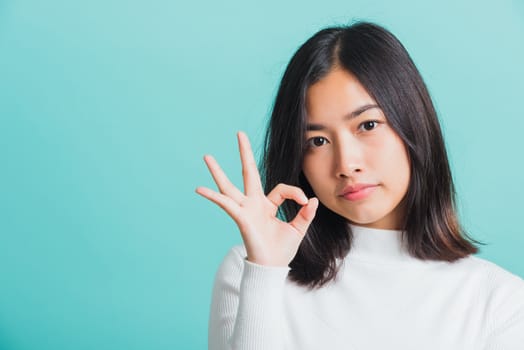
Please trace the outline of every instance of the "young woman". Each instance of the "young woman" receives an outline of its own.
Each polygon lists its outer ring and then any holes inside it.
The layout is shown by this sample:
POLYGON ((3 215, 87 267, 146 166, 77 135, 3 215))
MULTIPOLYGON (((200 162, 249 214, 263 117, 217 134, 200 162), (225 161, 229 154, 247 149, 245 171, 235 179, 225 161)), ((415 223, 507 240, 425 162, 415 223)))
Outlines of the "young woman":
POLYGON ((209 328, 209 349, 429 349, 524 350, 524 280, 475 255, 477 242, 467 236, 458 221, 454 198, 455 193, 442 134, 433 104, 420 74, 402 44, 387 30, 375 24, 361 22, 350 26, 323 29, 305 42, 294 55, 285 72, 277 95, 267 133, 263 169, 264 189, 247 136, 243 133, 238 134, 243 173, 244 192, 234 186, 210 155, 204 159, 220 192, 199 186, 196 192, 223 208, 238 224, 244 245, 231 249, 219 269, 214 286, 209 328))

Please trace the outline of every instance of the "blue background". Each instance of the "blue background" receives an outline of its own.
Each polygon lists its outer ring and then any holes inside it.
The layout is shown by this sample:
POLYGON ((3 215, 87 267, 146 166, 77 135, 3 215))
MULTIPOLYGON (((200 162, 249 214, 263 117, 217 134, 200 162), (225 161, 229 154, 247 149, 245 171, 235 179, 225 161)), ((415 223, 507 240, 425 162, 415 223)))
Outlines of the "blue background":
POLYGON ((214 272, 228 249, 241 241, 235 225, 222 211, 193 192, 198 185, 214 186, 201 157, 212 152, 235 183, 241 184, 235 131, 246 130, 259 156, 265 124, 283 69, 298 46, 321 27, 360 19, 375 21, 389 28, 405 44, 425 78, 441 118, 458 191, 460 215, 471 235, 487 243, 480 255, 523 277, 524 231, 518 220, 523 217, 523 184, 524 2, 520 0, 478 1, 368 1, 195 1, 185 3, 159 0, 137 1, 23 1, 0 0, 0 349, 204 349, 207 345, 207 319, 214 272))

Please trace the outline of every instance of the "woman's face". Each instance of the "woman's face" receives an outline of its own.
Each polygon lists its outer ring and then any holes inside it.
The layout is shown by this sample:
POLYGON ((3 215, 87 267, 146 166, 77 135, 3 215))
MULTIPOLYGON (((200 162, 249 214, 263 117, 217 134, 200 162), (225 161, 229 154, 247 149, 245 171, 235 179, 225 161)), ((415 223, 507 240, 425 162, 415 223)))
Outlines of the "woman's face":
POLYGON ((352 74, 341 69, 335 69, 307 90, 307 126, 306 139, 307 149, 304 156, 303 172, 318 198, 323 205, 355 224, 368 227, 386 229, 402 229, 401 224, 405 215, 404 198, 407 191, 410 178, 410 166, 406 149, 401 139, 389 125, 385 116, 374 100, 352 74))

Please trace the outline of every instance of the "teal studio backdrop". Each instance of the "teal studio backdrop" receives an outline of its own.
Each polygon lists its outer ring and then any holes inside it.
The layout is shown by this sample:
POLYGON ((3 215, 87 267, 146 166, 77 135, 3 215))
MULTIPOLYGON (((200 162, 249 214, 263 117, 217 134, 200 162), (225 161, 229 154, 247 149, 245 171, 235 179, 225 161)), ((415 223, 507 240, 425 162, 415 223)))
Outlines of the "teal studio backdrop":
POLYGON ((196 1, 184 3, 158 0, 48 1, 0 0, 0 350, 101 349, 205 349, 207 345, 207 322, 213 278, 218 265, 230 247, 241 242, 236 226, 220 209, 193 192, 198 185, 214 186, 201 157, 208 152, 214 155, 236 184, 242 185, 235 131, 246 130, 259 156, 268 113, 284 67, 300 43, 322 27, 361 19, 379 22, 395 33, 407 47, 425 78, 441 118, 457 188, 461 219, 472 236, 487 243, 479 254, 524 278, 524 229, 519 221, 523 217, 524 81, 524 2, 520 0, 477 1, 473 0, 405 1, 334 0, 316 1, 196 1))

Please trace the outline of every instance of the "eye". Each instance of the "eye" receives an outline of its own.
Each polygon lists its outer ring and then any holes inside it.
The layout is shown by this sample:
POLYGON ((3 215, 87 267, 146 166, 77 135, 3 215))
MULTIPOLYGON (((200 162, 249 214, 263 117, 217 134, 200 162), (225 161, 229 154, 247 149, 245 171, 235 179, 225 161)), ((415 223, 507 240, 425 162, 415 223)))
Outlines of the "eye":
POLYGON ((359 129, 365 128, 364 129, 365 131, 369 131, 373 130, 377 126, 379 122, 376 120, 369 120, 364 122, 359 125, 359 129))
POLYGON ((306 143, 307 148, 314 148, 319 147, 328 143, 328 141, 325 137, 317 136, 318 137, 313 137, 307 140, 306 143))

